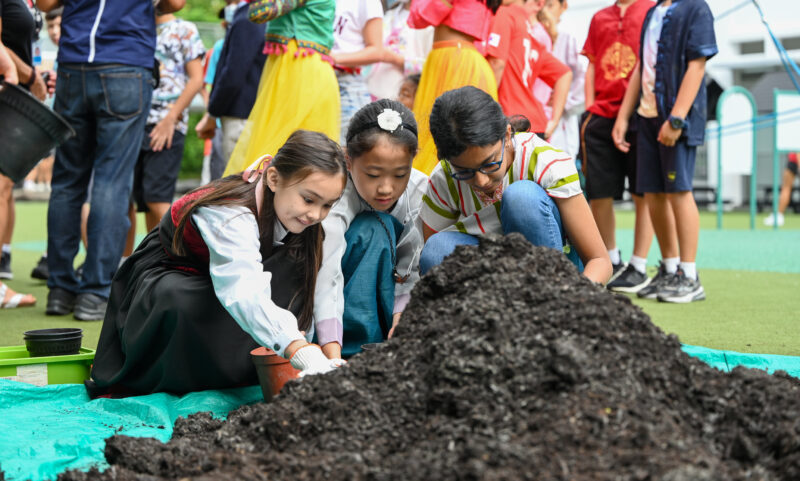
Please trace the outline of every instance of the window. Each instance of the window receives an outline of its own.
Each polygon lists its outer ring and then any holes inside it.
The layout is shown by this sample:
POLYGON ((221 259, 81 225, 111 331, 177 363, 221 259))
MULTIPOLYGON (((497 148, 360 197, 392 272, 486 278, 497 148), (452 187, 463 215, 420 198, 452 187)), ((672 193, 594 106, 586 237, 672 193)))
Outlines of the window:
POLYGON ((743 42, 739 43, 740 54, 753 54, 764 53, 764 40, 759 40, 757 41, 743 42))

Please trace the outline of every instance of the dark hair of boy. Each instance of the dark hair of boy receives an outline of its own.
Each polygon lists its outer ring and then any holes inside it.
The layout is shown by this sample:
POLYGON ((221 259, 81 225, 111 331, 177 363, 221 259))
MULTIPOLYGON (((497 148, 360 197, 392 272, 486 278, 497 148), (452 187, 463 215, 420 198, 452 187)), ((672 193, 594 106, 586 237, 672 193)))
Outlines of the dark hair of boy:
POLYGON ((503 4, 503 0, 485 0, 485 3, 487 7, 491 10, 493 14, 497 14, 496 13, 499 7, 503 4))
POLYGON ((515 132, 526 131, 530 128, 530 122, 523 116, 517 116, 511 121, 503 113, 501 106, 487 92, 472 86, 466 86, 458 89, 447 91, 436 99, 430 117, 430 128, 440 159, 451 159, 460 155, 471 146, 487 146, 499 142, 506 133, 509 123, 515 132))
POLYGON ((45 20, 47 21, 51 21, 57 18, 62 16, 63 11, 63 7, 58 7, 54 9, 49 11, 45 14, 45 20))
POLYGON ((346 137, 347 154, 352 160, 372 150, 381 135, 388 137, 393 143, 404 147, 411 158, 415 157, 418 149, 417 124, 412 112, 399 101, 387 99, 380 99, 361 108, 352 118, 349 125, 346 137), (392 132, 385 130, 378 125, 377 117, 386 109, 390 109, 399 113, 403 124, 392 132))
MULTIPOLYGON (((215 181, 198 189, 206 191, 186 206, 182 213, 173 238, 173 250, 180 255, 187 254, 183 242, 184 229, 192 214, 198 207, 218 205, 237 205, 249 208, 257 216, 262 258, 268 258, 273 248, 274 225, 277 220, 273 204, 274 194, 267 184, 263 182, 263 201, 260 212, 256 205, 255 189, 257 182, 247 183, 239 173, 215 181)), ((313 173, 319 172, 332 175, 342 175, 343 188, 346 181, 346 167, 343 153, 339 145, 322 133, 299 130, 293 133, 278 151, 268 166, 277 168, 281 182, 293 184, 301 181, 313 173)), ((317 273, 321 265, 323 233, 322 227, 320 222, 305 229, 301 234, 289 236, 286 244, 297 263, 305 266, 305 286, 302 291, 306 300, 313 299, 317 273)), ((307 330, 311 325, 314 302, 306 302, 298 319, 298 329, 307 330)))
POLYGON ((421 77, 421 73, 415 73, 417 74, 413 74, 406 76, 405 80, 407 81, 411 81, 413 83, 417 86, 419 85, 421 77))

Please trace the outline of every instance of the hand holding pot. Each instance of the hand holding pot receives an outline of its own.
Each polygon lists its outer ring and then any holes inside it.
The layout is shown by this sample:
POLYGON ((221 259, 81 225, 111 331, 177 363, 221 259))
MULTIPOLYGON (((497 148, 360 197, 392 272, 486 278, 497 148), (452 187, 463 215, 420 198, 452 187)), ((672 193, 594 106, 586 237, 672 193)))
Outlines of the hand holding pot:
POLYGON ((323 374, 329 372, 345 363, 343 359, 328 359, 322 352, 319 346, 315 344, 307 344, 294 352, 290 359, 292 366, 301 371, 298 377, 303 377, 309 375, 323 374))

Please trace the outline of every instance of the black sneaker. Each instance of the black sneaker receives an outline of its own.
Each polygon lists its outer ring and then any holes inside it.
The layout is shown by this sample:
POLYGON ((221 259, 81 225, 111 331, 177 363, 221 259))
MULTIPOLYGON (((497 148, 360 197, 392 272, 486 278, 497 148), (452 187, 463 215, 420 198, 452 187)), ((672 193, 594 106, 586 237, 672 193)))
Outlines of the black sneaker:
POLYGON ((698 301, 706 300, 704 289, 699 280, 699 275, 697 279, 692 279, 685 275, 680 268, 669 284, 664 286, 657 296, 658 301, 662 302, 679 303, 688 303, 698 301))
POLYGON ((102 321, 104 318, 107 306, 107 299, 92 293, 84 293, 77 296, 74 312, 74 319, 82 321, 102 321))
POLYGON ((43 255, 39 260, 37 264, 34 268, 31 273, 31 277, 35 279, 47 280, 49 276, 49 270, 47 261, 47 257, 43 255))
POLYGON ((75 303, 75 294, 62 288, 54 287, 49 290, 47 299, 46 314, 49 315, 67 315, 73 311, 75 303))
POLYGON ((0 256, 0 279, 4 279, 9 280, 13 279, 13 274, 11 270, 11 254, 3 252, 0 256))
POLYGON ((649 284, 651 280, 647 275, 638 271, 634 266, 629 264, 618 276, 608 283, 606 287, 610 290, 616 292, 636 293, 649 284))
POLYGON ((609 283, 613 281, 623 272, 626 267, 627 266, 625 262, 621 261, 620 263, 616 264, 612 264, 612 274, 609 280, 609 283))
POLYGON ((647 285, 640 289, 636 294, 639 298, 656 300, 660 290, 664 283, 668 283, 675 274, 668 274, 664 265, 663 262, 659 262, 658 270, 656 274, 647 285))

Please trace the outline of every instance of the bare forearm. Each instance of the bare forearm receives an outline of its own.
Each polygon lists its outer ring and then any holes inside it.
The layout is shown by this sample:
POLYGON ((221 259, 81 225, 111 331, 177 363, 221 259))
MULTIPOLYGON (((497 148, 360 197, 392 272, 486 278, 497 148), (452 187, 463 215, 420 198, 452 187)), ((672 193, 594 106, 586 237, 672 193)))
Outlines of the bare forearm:
POLYGON ((12 50, 5 46, 5 48, 8 54, 15 66, 17 71, 19 82, 22 84, 26 84, 29 82, 34 71, 33 68, 20 59, 12 50))
POLYGON ((562 116, 569 92, 572 79, 572 75, 571 71, 568 71, 560 77, 553 87, 552 98, 552 121, 557 124, 560 120, 562 116))
POLYGON ((333 55, 335 63, 340 66, 347 67, 359 67, 382 61, 384 60, 384 53, 382 48, 378 46, 369 46, 357 52, 347 53, 341 53, 333 55))
POLYGON ((61 6, 61 0, 36 0, 36 7, 43 12, 48 12, 53 9, 61 6))
POLYGON ((670 114, 684 119, 687 115, 703 82, 706 60, 704 56, 700 58, 690 61, 685 74, 681 83, 675 103, 670 114))
POLYGON ((584 90, 585 100, 585 106, 587 109, 594 103, 595 99, 595 70, 594 63, 589 63, 586 71, 585 78, 584 90))
POLYGON ((638 62, 631 76, 619 111, 618 116, 626 121, 628 121, 632 115, 640 95, 641 83, 641 75, 638 62))
POLYGON ((160 0, 157 6, 158 10, 163 14, 176 12, 180 10, 184 7, 186 0, 160 0))
POLYGON ((192 100, 202 87, 202 79, 190 79, 187 83, 182 93, 181 94, 172 106, 168 115, 174 120, 178 120, 181 116, 183 111, 190 106, 192 100))
POLYGON ((495 76, 497 85, 499 86, 503 75, 506 63, 505 60, 500 59, 495 57, 489 57, 489 62, 495 76))

